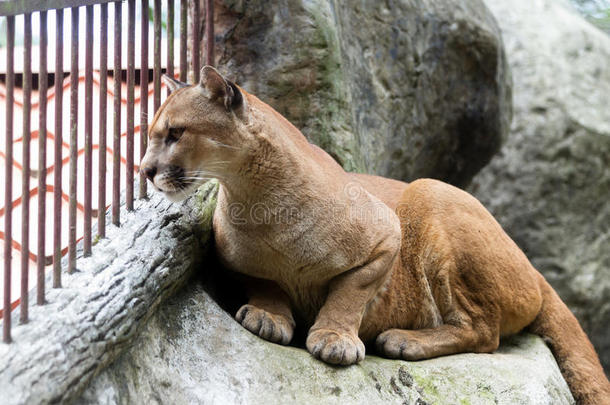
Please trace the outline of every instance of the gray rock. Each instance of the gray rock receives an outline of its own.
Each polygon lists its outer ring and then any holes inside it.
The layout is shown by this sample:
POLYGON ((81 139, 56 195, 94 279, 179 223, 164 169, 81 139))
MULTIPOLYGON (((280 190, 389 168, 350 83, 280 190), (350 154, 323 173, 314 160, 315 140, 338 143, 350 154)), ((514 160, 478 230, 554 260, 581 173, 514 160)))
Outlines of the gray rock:
POLYGON ((212 300, 199 284, 192 284, 187 289, 168 301, 150 320, 130 349, 92 381, 77 404, 249 404, 295 403, 362 404, 390 403, 425 404, 524 404, 547 405, 573 404, 573 399, 552 355, 541 339, 532 335, 520 335, 504 342, 495 354, 464 354, 417 362, 382 359, 369 354, 360 365, 348 367, 333 367, 316 360, 302 348, 281 346, 264 341, 243 328, 212 300))
POLYGON ((274 107, 300 129, 313 142, 325 149, 348 170, 373 173, 408 181, 420 177, 435 177, 463 187, 497 150, 508 131, 511 114, 510 81, 499 31, 493 18, 481 1, 434 0, 414 1, 281 0, 276 2, 224 0, 215 8, 217 15, 217 51, 219 68, 246 89, 274 107))
POLYGON ((610 369, 610 203, 610 38, 575 14, 560 2, 551 0, 485 0, 500 24, 514 81, 514 118, 509 138, 501 152, 473 181, 472 191, 491 211, 511 236, 524 250, 536 268, 541 271, 573 311, 591 338, 608 373, 610 369))
POLYGON ((134 212, 121 212, 121 227, 107 226, 107 238, 99 240, 94 246, 92 256, 78 259, 76 272, 62 275, 62 288, 47 290, 46 306, 30 305, 30 323, 17 324, 18 311, 13 311, 12 344, 0 344, 0 401, 3 405, 63 403, 68 402, 81 392, 93 375, 112 362, 136 335, 138 331, 162 301, 184 285, 202 256, 211 234, 211 218, 215 206, 217 186, 212 181, 184 206, 172 205, 156 192, 149 201, 136 200, 134 212))

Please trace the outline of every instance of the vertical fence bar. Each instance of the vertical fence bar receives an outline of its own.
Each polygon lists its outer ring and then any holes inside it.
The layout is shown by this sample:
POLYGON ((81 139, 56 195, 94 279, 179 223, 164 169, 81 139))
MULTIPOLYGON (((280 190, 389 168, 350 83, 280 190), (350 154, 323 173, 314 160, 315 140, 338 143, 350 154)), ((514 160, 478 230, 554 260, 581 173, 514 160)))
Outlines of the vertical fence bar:
POLYGON ((47 117, 47 89, 48 85, 47 68, 47 11, 40 11, 39 42, 39 131, 38 144, 39 148, 38 157, 38 234, 37 263, 37 305, 43 305, 45 300, 45 283, 44 270, 46 262, 45 249, 46 213, 46 179, 47 175, 46 168, 46 149, 47 133, 46 129, 47 117))
POLYGON ((188 4, 188 0, 181 0, 180 5, 180 81, 185 82, 187 81, 188 66, 187 57, 187 44, 188 4))
POLYGON ((31 73, 32 23, 31 12, 24 15, 24 42, 23 103, 23 127, 22 139, 23 153, 22 157, 23 173, 21 204, 22 210, 22 238, 21 242, 22 246, 21 257, 21 289, 20 322, 25 324, 28 320, 29 301, 28 297, 29 283, 29 236, 30 184, 31 170, 30 166, 31 106, 32 72, 31 73))
POLYGON ((6 144, 5 172, 6 174, 5 187, 4 242, 4 270, 3 335, 3 340, 6 344, 11 342, 11 279, 12 265, 11 261, 12 247, 12 187, 13 165, 13 119, 14 97, 14 52, 15 20, 15 16, 7 16, 7 41, 6 74, 6 144))
POLYGON ((193 77, 194 83, 199 82, 200 68, 200 46, 201 46, 199 38, 200 31, 199 27, 200 15, 200 8, 199 1, 192 1, 193 13, 193 17, 191 22, 192 26, 192 30, 191 34, 192 40, 191 52, 192 50, 191 59, 193 73, 193 77))
MULTIPOLYGON (((174 76, 174 4, 174 0, 168 0, 168 6, 166 26, 167 28, 167 47, 166 74, 173 78, 174 76)), ((167 92, 168 97, 171 91, 168 87, 167 92)))
POLYGON ((61 225, 62 183, 62 126, 63 80, 63 26, 64 10, 59 8, 56 12, 56 36, 55 41, 56 57, 55 61, 54 86, 55 101, 54 130, 55 135, 54 150, 54 218, 53 247, 53 288, 61 288, 61 225))
POLYGON ((160 95, 161 83, 160 79, 161 75, 161 0, 154 0, 154 12, 153 16, 154 32, 154 66, 153 71, 154 93, 153 97, 154 111, 156 112, 160 106, 160 95))
POLYGON ((93 88, 92 76, 93 66, 93 4, 86 7, 86 28, 85 41, 86 45, 85 58, 85 137, 84 164, 85 164, 84 177, 84 222, 83 253, 85 257, 91 255, 91 247, 92 239, 91 235, 92 215, 92 118, 93 88))
POLYGON ((134 97, 135 75, 135 23, 136 13, 135 0, 128 0, 128 28, 127 57, 128 61, 127 80, 127 124, 126 155, 126 206, 127 210, 133 210, 134 188, 134 97))
POLYGON ((78 88, 79 84, 78 61, 78 41, 79 11, 79 7, 71 7, 71 58, 70 81, 70 142, 69 209, 69 243, 68 272, 71 273, 76 269, 76 226, 77 204, 77 161, 78 141, 77 137, 78 115, 78 88))
POLYGON ((206 64, 211 66, 215 66, 214 53, 214 44, 215 40, 214 35, 214 0, 206 0, 206 40, 206 64))
MULTIPOLYGON (((140 81, 140 162, 141 162, 146 150, 148 138, 147 136, 148 130, 148 83, 149 79, 148 75, 149 71, 148 66, 148 48, 149 18, 148 13, 149 5, 148 0, 142 0, 141 5, 142 9, 141 18, 141 58, 140 81)), ((139 180, 139 199, 147 198, 147 182, 146 177, 141 172, 139 180)))
POLYGON ((105 238, 106 200, 106 172, 107 126, 107 70, 108 48, 107 44, 108 34, 108 3, 101 4, 100 23, 100 96, 99 105, 100 111, 99 138, 98 142, 99 148, 98 174, 99 178, 98 183, 98 228, 97 233, 100 238, 105 238))
POLYGON ((121 115, 121 52, 122 2, 118 1, 114 3, 114 37, 113 41, 114 49, 114 70, 113 74, 114 86, 114 104, 113 113, 114 117, 113 150, 113 175, 112 198, 112 221, 114 225, 119 226, 120 222, 120 151, 121 147, 120 142, 121 129, 120 125, 121 115))

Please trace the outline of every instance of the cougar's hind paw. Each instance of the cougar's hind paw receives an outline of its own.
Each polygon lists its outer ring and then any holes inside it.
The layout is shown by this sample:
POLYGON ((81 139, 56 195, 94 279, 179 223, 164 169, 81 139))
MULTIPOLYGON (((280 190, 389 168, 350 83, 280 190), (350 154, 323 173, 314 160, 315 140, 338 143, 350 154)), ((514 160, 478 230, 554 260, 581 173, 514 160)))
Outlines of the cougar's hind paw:
POLYGON ((392 329, 384 332, 379 335, 376 340, 376 347, 379 353, 389 358, 403 359, 410 361, 421 360, 427 358, 423 347, 415 339, 409 339, 407 331, 396 329, 392 329))

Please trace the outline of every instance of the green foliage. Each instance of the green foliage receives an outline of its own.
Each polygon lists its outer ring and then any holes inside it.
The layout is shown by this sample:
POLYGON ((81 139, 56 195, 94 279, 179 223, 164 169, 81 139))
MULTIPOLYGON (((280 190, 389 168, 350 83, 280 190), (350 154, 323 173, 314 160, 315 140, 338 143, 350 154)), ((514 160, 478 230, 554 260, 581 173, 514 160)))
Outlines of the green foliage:
MULTIPOLYGON (((149 6, 148 10, 149 20, 152 23, 154 23, 154 8, 149 6)), ((162 32, 165 31, 167 31, 167 26, 165 21, 166 19, 162 14, 161 22, 162 32)))
POLYGON ((594 25, 610 35, 610 0, 570 0, 576 10, 594 25))

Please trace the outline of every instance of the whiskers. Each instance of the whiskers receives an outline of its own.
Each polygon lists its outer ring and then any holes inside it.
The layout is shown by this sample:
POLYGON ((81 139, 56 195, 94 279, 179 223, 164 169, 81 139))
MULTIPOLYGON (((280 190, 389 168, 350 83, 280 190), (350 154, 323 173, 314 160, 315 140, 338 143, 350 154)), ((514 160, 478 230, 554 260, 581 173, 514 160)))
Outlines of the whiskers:
POLYGON ((210 171, 196 170, 198 171, 188 171, 183 174, 178 180, 189 183, 204 182, 214 178, 218 177, 214 172, 210 171))
POLYGON ((189 171, 185 171, 182 176, 182 180, 201 181, 206 181, 215 178, 221 179, 231 177, 228 173, 227 167, 229 162, 213 162, 215 163, 206 164, 206 169, 201 169, 189 171))
POLYGON ((210 180, 218 177, 217 173, 209 170, 195 170, 193 171, 185 171, 181 176, 176 179, 179 186, 180 191, 184 192, 192 188, 194 189, 210 180))
POLYGON ((215 177, 181 177, 179 180, 182 186, 200 185, 214 178, 215 177))
POLYGON ((212 163, 206 164, 206 169, 190 170, 185 170, 178 166, 171 166, 155 177, 155 182, 158 189, 166 194, 167 198, 175 202, 187 199, 192 194, 202 185, 212 179, 225 179, 233 176, 227 175, 228 162, 217 161, 212 163))
POLYGON ((234 146, 223 143, 219 141, 208 138, 204 138, 205 141, 214 145, 218 147, 222 147, 224 148, 236 150, 241 149, 238 147, 234 146))

